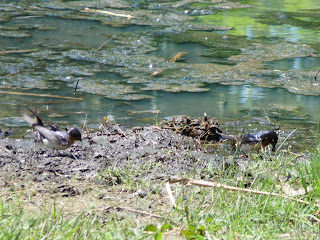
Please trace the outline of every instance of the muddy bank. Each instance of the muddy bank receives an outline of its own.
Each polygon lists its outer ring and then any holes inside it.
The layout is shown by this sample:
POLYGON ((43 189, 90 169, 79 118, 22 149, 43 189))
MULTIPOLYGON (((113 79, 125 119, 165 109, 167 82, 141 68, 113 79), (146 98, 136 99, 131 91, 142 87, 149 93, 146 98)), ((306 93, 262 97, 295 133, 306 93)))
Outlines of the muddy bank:
POLYGON ((222 159, 218 153, 220 151, 215 149, 216 153, 209 153, 209 148, 204 149, 198 140, 180 134, 168 129, 164 129, 154 126, 138 127, 130 129, 125 129, 115 125, 108 128, 103 128, 100 132, 85 134, 82 143, 78 143, 66 150, 54 152, 46 148, 40 143, 34 143, 34 139, 23 140, 1 139, 0 156, 0 174, 3 179, 28 179, 37 182, 41 182, 45 185, 54 182, 58 183, 70 179, 77 179, 81 180, 86 178, 95 179, 98 174, 108 169, 128 169, 137 171, 137 177, 158 178, 167 178, 173 175, 180 175, 191 174, 195 172, 200 172, 210 164, 218 167, 221 163, 222 159))
POLYGON ((252 158, 240 153, 235 153, 230 146, 217 143, 217 135, 221 130, 216 119, 206 116, 196 119, 185 117, 177 117, 158 126, 152 126, 136 127, 129 129, 117 125, 101 124, 98 133, 83 133, 83 142, 78 142, 66 150, 53 152, 47 149, 39 142, 35 143, 34 138, 24 139, 0 139, 0 195, 3 201, 19 201, 26 211, 39 214, 48 209, 48 204, 52 203, 65 214, 73 216, 79 214, 85 216, 95 214, 103 221, 111 221, 115 216, 119 219, 132 219, 132 224, 146 225, 151 222, 160 221, 172 211, 165 185, 166 181, 173 177, 184 177, 220 181, 220 174, 232 174, 233 178, 245 181, 245 186, 250 187, 251 183, 262 176, 253 172, 251 168, 253 162, 271 161, 279 157, 279 152, 274 155, 268 152, 259 154, 252 158), (148 213, 156 214, 156 218, 148 213), (148 214, 141 214, 142 210, 148 214))
MULTIPOLYGON (((211 178, 206 169, 219 169, 227 163, 236 165, 245 170, 247 163, 247 156, 236 152, 229 142, 222 139, 221 134, 227 133, 219 127, 219 122, 214 118, 205 114, 201 117, 193 119, 186 116, 177 116, 168 121, 164 121, 155 126, 149 126, 125 128, 105 118, 105 123, 99 125, 99 131, 91 134, 87 127, 83 131, 82 142, 78 142, 68 149, 63 151, 55 151, 48 149, 32 135, 23 139, 12 139, 8 138, 0 139, 0 176, 6 179, 23 179, 50 185, 53 182, 59 183, 71 179, 82 180, 87 179, 95 181, 107 172, 116 172, 120 169, 120 173, 113 178, 104 179, 105 183, 120 183, 124 177, 126 171, 134 171, 137 179, 168 179, 173 176, 188 176, 196 174, 206 179, 211 178)), ((282 130, 281 134, 288 138, 293 133, 286 135, 282 130)), ((279 145, 284 149, 281 138, 279 145)), ((271 155, 264 154, 268 159, 271 155)))

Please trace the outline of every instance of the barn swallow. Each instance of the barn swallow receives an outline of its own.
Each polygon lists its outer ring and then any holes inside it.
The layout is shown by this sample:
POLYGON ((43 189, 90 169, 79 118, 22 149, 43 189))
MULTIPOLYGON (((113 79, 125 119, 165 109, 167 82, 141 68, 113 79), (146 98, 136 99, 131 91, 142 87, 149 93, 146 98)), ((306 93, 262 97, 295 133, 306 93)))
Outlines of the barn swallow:
POLYGON ((276 132, 274 130, 270 131, 262 131, 252 134, 245 134, 241 136, 235 136, 223 134, 221 132, 221 139, 223 140, 225 139, 233 142, 237 147, 240 145, 240 149, 244 152, 248 152, 252 150, 256 150, 258 151, 262 148, 264 148, 270 144, 272 145, 272 151, 275 151, 275 148, 278 141, 278 137, 276 132))
POLYGON ((62 150, 66 149, 73 144, 76 140, 82 141, 81 136, 81 132, 76 128, 72 128, 66 131, 61 131, 57 126, 49 124, 49 123, 45 121, 36 113, 30 109, 31 108, 25 107, 35 115, 36 119, 33 119, 25 113, 24 116, 25 119, 34 129, 35 130, 39 132, 42 143, 47 147, 53 149, 62 150), (43 121, 44 122, 46 122, 49 128, 44 127, 43 121))

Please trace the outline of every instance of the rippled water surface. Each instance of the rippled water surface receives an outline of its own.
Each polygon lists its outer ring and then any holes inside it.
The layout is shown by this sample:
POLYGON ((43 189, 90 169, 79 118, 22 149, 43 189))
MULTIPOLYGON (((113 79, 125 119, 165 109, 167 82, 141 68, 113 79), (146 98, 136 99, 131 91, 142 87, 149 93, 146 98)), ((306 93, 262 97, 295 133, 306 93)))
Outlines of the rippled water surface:
MULTIPOLYGON (((52 122, 58 122, 62 125, 87 125, 96 130, 105 117, 127 126, 153 124, 176 115, 186 115, 192 117, 200 117, 204 112, 217 118, 221 124, 222 129, 232 133, 257 129, 270 129, 279 124, 287 135, 296 129, 293 144, 303 149, 300 142, 303 137, 309 143, 313 141, 320 117, 320 97, 316 94, 312 96, 295 94, 295 87, 302 83, 287 87, 292 79, 303 79, 311 89, 318 89, 320 83, 313 78, 320 66, 316 44, 311 57, 307 54, 262 61, 258 68, 256 60, 252 61, 252 71, 240 76, 245 70, 238 68, 234 72, 232 68, 240 62, 237 58, 248 47, 246 41, 257 41, 251 45, 261 44, 286 43, 317 44, 319 37, 319 29, 312 26, 320 20, 307 9, 320 9, 319 1, 245 1, 248 6, 229 10, 214 4, 205 8, 213 14, 192 16, 198 24, 202 23, 229 27, 233 29, 199 30, 200 34, 219 34, 210 36, 217 37, 217 45, 206 43, 206 39, 186 41, 196 30, 191 31, 178 28, 182 26, 189 27, 188 20, 181 20, 181 24, 167 23, 161 22, 168 12, 165 5, 156 5, 150 2, 128 3, 133 6, 132 13, 153 9, 153 14, 158 14, 154 19, 155 23, 150 22, 131 24, 129 20, 117 23, 78 15, 73 17, 71 10, 65 6, 60 8, 47 5, 56 2, 32 1, 22 4, 9 1, 5 4, 0 5, 11 17, 7 19, 4 14, 0 26, 0 51, 32 50, 32 53, 4 53, 0 62, 0 90, 8 93, 0 93, 0 129, 12 127, 19 133, 26 130, 27 124, 21 119, 27 105, 52 122), (80 101, 44 97, 39 94, 84 98, 80 101), (174 64, 166 62, 178 52, 188 52, 174 64), (152 78, 148 75, 157 70, 163 71, 159 76, 152 78), (230 82, 219 84, 214 81, 216 76, 230 82), (239 42, 239 47, 228 43, 228 38, 239 42), (266 17, 271 11, 274 16, 274 22, 266 17), (79 78, 81 78, 75 95, 74 88, 79 78), (207 75, 198 65, 211 71, 207 75), (282 85, 276 85, 279 78, 286 83, 282 85), (22 93, 22 95, 11 95, 11 91, 22 93), (256 76, 260 77, 259 84, 251 84, 257 82, 256 76), (302 16, 296 14, 302 12, 309 13, 302 16), (40 7, 46 14, 38 13, 40 7), (66 16, 66 11, 71 11, 70 16, 66 16), (34 96, 23 95, 31 92, 34 96), (174 38, 177 33, 180 39, 174 38), (18 10, 13 6, 21 6, 18 10)), ((192 17, 184 13, 204 8, 203 4, 194 3, 189 6, 190 10, 176 8, 174 13, 186 17, 192 17)), ((262 53, 249 51, 255 57, 262 53)), ((232 0, 228 6, 237 2, 232 0)))

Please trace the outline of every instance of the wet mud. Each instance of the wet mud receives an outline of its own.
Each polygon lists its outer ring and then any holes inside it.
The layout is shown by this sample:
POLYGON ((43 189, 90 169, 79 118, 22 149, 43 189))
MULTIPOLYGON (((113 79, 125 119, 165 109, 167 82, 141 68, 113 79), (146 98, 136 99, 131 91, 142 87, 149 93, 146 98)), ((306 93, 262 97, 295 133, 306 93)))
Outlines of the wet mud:
MULTIPOLYGON (((22 206, 30 212, 47 211, 46 206, 52 202, 64 213, 73 216, 77 214, 96 214, 104 221, 108 221, 115 216, 119 219, 133 218, 133 223, 139 221, 140 226, 156 219, 151 215, 141 214, 141 211, 159 215, 159 221, 171 211, 170 203, 164 185, 167 180, 177 177, 184 177, 211 180, 217 178, 216 172, 237 169, 235 177, 242 177, 247 176, 248 167, 254 160, 243 154, 234 152, 230 145, 223 145, 219 142, 221 130, 218 122, 215 118, 205 115, 195 119, 183 116, 173 118, 156 126, 149 126, 125 128, 117 124, 101 124, 99 130, 95 133, 83 132, 83 140, 62 151, 53 151, 46 148, 32 137, 28 139, 11 139, 6 137, 0 140, 0 194, 4 202, 8 201, 23 200, 22 206)), ((274 156, 267 154, 262 154, 257 161, 271 161, 274 156)))
MULTIPOLYGON (((168 179, 173 176, 185 176, 198 174, 208 179, 207 167, 220 169, 222 165, 229 161, 233 164, 246 159, 247 155, 237 154, 231 144, 222 140, 221 133, 229 133, 219 127, 219 123, 215 118, 205 115, 195 119, 185 116, 178 116, 162 122, 157 125, 128 128, 123 127, 106 119, 104 124, 99 124, 99 131, 91 134, 86 127, 83 131, 82 142, 77 142, 66 150, 60 151, 47 149, 41 142, 37 141, 34 135, 27 134, 24 139, 13 139, 8 136, 13 132, 8 130, 1 135, 0 144, 0 176, 4 179, 12 179, 29 180, 43 184, 67 182, 71 179, 94 181, 106 171, 118 168, 123 173, 127 170, 136 171, 138 176, 145 179, 156 178, 168 179)), ((284 138, 291 136, 282 131, 284 138)), ((289 146, 281 144, 283 149, 289 146)))
POLYGON ((154 218, 147 215, 143 215, 132 212, 127 212, 137 209, 158 214, 159 211, 163 216, 170 211, 169 200, 163 186, 167 179, 178 176, 189 177, 200 174, 205 180, 213 176, 208 173, 208 166, 215 167, 221 167, 224 161, 217 153, 209 153, 197 139, 182 135, 172 130, 153 126, 138 127, 127 129, 116 125, 107 127, 103 125, 100 132, 85 134, 82 142, 78 142, 66 150, 53 152, 45 148, 39 143, 34 143, 34 139, 24 140, 16 140, 2 139, 0 147, 0 195, 5 202, 17 199, 24 199, 22 206, 30 212, 45 211, 46 203, 54 201, 58 203, 57 208, 68 214, 96 214, 107 221, 113 217, 124 218, 132 217, 139 220, 139 224, 147 223, 151 219, 154 223, 154 218), (145 186, 137 188, 133 186, 145 186))
POLYGON ((218 166, 220 157, 213 153, 209 153, 205 150, 198 137, 194 138, 186 136, 186 131, 177 132, 172 130, 154 126, 137 127, 130 129, 126 129, 117 125, 107 126, 101 126, 101 131, 94 133, 89 133, 85 134, 82 143, 77 143, 68 149, 63 151, 54 151, 47 149, 39 142, 34 142, 34 139, 2 139, 0 150, 0 174, 2 179, 23 179, 50 185, 52 182, 61 183, 74 179, 82 180, 85 179, 95 179, 99 174, 107 169, 112 169, 116 168, 123 169, 135 169, 146 177, 150 173, 154 177, 160 177, 169 178, 170 176, 179 175, 190 174, 194 172, 201 172, 209 163, 218 166))

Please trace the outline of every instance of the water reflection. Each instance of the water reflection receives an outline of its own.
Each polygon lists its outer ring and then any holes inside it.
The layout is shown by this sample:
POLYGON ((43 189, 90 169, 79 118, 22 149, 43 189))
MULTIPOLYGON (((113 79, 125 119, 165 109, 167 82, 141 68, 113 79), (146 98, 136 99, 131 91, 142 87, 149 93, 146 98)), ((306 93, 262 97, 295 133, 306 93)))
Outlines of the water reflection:
MULTIPOLYGON (((248 86, 233 86, 211 85, 208 93, 171 93, 155 91, 147 92, 154 98, 135 101, 124 101, 114 100, 101 96, 82 92, 78 92, 77 97, 83 97, 84 101, 60 103, 55 99, 6 95, 0 106, 2 113, 0 121, 0 129, 7 129, 12 126, 17 134, 11 137, 19 138, 24 131, 30 127, 22 118, 23 113, 28 111, 23 107, 26 105, 36 110, 50 122, 58 123, 61 127, 70 126, 82 127, 84 123, 94 130, 98 128, 98 124, 104 122, 103 118, 109 116, 109 118, 125 126, 135 126, 156 123, 171 116, 184 115, 192 117, 199 117, 205 112, 210 116, 214 116, 221 124, 223 130, 236 134, 246 129, 270 129, 279 124, 285 132, 290 132, 297 128, 296 135, 291 137, 291 142, 295 147, 295 151, 306 148, 301 143, 307 144, 314 141, 314 136, 311 132, 316 132, 318 122, 320 118, 320 112, 316 110, 320 104, 320 97, 296 95, 284 89, 273 89, 248 86)), ((62 90, 50 90, 50 94, 70 95, 74 89, 66 86, 62 90)))
POLYGON ((284 59, 267 63, 265 64, 267 65, 269 69, 282 70, 315 70, 319 69, 320 63, 320 58, 313 57, 309 57, 301 58, 297 57, 299 58, 292 58, 284 59))
MULTIPOLYGON (((270 0, 266 1, 262 0, 253 0, 249 1, 246 1, 246 4, 251 4, 257 6, 253 8, 246 8, 229 11, 222 11, 210 16, 203 16, 199 17, 202 21, 211 23, 217 25, 229 26, 234 29, 227 31, 227 33, 238 35, 246 36, 250 38, 266 37, 273 38, 282 38, 288 41, 295 42, 306 42, 313 43, 318 42, 320 35, 320 31, 316 31, 307 27, 307 25, 304 27, 292 25, 295 23, 293 19, 299 19, 299 16, 288 16, 289 13, 301 13, 305 10, 312 13, 312 10, 320 7, 320 3, 318 0, 298 1, 291 0, 287 1, 270 0), (264 21, 271 13, 276 15, 271 17, 275 20, 279 19, 279 21, 268 23, 264 21), (286 22, 290 22, 291 24, 286 24, 286 22), (285 20, 290 19, 290 21, 285 20)), ((308 17, 309 21, 315 22, 318 21, 318 17, 308 17)), ((304 24, 304 22, 300 22, 300 24, 304 24)))
MULTIPOLYGON (((56 47, 70 45, 79 48, 97 48, 104 42, 110 38, 108 34, 113 34, 125 32, 145 31, 151 28, 144 26, 130 26, 121 28, 117 28, 101 24, 100 22, 96 21, 81 20, 56 18, 54 17, 42 17, 34 16, 36 17, 24 18, 17 17, 6 23, 1 23, 5 26, 20 26, 32 28, 39 25, 41 30, 30 30, 31 37, 13 41, 12 39, 0 38, 0 43, 2 42, 4 46, 24 48, 34 48, 43 46, 56 47)), ((112 41, 108 43, 112 45, 112 41)))
MULTIPOLYGON (((136 101, 122 101, 109 99, 102 96, 79 92, 77 96, 85 99, 79 102, 68 102, 68 104, 56 103, 57 99, 48 99, 32 97, 7 95, 0 106, 5 108, 7 112, 7 117, 14 117, 21 116, 24 109, 23 105, 27 105, 38 109, 44 116, 52 118, 52 121, 59 121, 64 123, 80 125, 84 122, 85 116, 87 114, 87 123, 93 126, 103 121, 103 117, 110 115, 118 122, 127 126, 142 125, 146 123, 138 120, 142 118, 150 118, 150 123, 155 123, 155 115, 152 111, 159 110, 158 119, 165 118, 169 116, 182 115, 187 115, 193 117, 197 117, 201 115, 205 112, 209 115, 221 120, 228 120, 233 119, 238 120, 258 117, 262 118, 269 117, 274 121, 280 123, 287 119, 286 114, 290 114, 291 118, 301 119, 301 115, 304 122, 317 122, 320 118, 320 112, 314 111, 320 104, 320 98, 315 96, 306 96, 293 94, 284 89, 276 89, 253 87, 248 85, 237 86, 210 85, 210 92, 202 93, 171 93, 154 91, 148 92, 153 98, 136 101), (275 112, 282 114, 278 116, 275 112)), ((59 90, 51 90, 50 94, 68 95, 68 92, 73 92, 72 88, 65 87, 63 91, 59 90)), ((2 123, 10 127, 11 121, 7 122, 6 117, 2 116, 2 123)))

